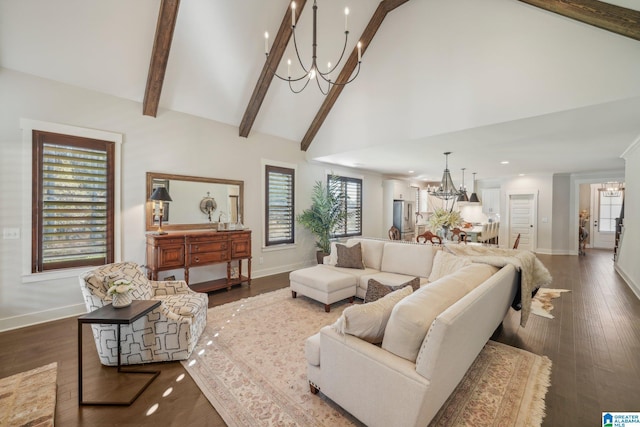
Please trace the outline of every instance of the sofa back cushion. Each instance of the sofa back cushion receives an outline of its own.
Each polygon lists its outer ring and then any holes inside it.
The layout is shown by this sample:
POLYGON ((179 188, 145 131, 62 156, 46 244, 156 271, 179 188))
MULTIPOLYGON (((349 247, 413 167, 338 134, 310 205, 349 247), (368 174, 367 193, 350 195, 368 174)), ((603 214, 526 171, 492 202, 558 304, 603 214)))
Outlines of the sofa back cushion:
POLYGON ((471 260, 469 258, 455 255, 443 250, 437 252, 434 258, 431 272, 429 276, 429 281, 434 282, 443 277, 461 269, 466 266, 471 264, 471 260))
MULTIPOLYGON (((362 251, 362 258, 365 268, 380 270, 383 251, 385 242, 378 240, 359 238, 351 238, 346 241, 345 246, 350 247, 360 242, 362 251)), ((337 254, 336 242, 331 242, 331 253, 329 259, 329 264, 336 265, 338 257, 337 254)))
POLYGON ((383 337, 382 348, 405 359, 415 362, 422 343, 434 319, 441 313, 496 272, 498 268, 485 264, 472 264, 423 287, 395 305, 387 324, 383 337))
POLYGON ((362 304, 355 304, 345 309, 342 314, 332 326, 339 333, 352 335, 369 342, 376 344, 382 342, 383 337, 387 322, 396 303, 412 293, 413 291, 412 287, 408 285, 401 289, 396 290, 373 302, 362 304))
POLYGON ((440 249, 432 245, 424 245, 403 243, 385 242, 380 271, 398 273, 416 277, 429 277, 432 267, 433 260, 435 253, 440 249))

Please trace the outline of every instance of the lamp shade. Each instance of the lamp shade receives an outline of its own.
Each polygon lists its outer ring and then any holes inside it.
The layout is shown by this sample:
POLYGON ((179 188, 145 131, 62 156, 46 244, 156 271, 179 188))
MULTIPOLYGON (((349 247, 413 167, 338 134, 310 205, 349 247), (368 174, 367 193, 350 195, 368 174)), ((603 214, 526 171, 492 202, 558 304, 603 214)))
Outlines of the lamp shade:
POLYGON ((165 187, 159 187, 155 189, 151 195, 149 200, 158 201, 169 202, 173 201, 165 187))
POLYGON ((480 201, 476 193, 472 193, 469 199, 469 202, 476 203, 480 202, 480 201))

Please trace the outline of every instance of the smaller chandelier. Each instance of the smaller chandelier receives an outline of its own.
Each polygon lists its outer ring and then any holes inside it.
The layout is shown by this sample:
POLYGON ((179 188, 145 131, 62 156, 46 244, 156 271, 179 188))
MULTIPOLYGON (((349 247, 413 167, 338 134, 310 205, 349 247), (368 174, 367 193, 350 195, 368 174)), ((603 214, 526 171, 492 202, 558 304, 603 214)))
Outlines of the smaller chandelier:
POLYGON ((457 190, 452 180, 448 166, 448 156, 452 152, 445 152, 445 168, 441 182, 438 188, 436 188, 430 191, 430 194, 434 196, 444 200, 448 200, 453 199, 460 196, 461 192, 457 190))
POLYGON ((600 190, 603 197, 619 197, 624 189, 623 185, 619 182, 611 181, 613 182, 608 182, 601 184, 600 190))
MULTIPOLYGON (((287 77, 283 77, 277 74, 276 70, 271 70, 274 76, 289 83, 290 90, 294 93, 299 93, 303 91, 312 80, 315 80, 320 91, 324 95, 328 94, 333 85, 344 86, 355 80, 359 73, 361 64, 362 46, 361 42, 357 43, 358 64, 355 74, 347 81, 343 83, 339 83, 332 81, 331 76, 342 61, 345 53, 349 35, 348 26, 348 21, 349 9, 345 7, 345 40, 342 52, 337 62, 332 66, 331 62, 327 62, 327 67, 325 72, 321 71, 317 64, 317 7, 316 0, 314 0, 313 9, 313 31, 312 54, 311 64, 307 67, 304 65, 299 52, 296 39, 296 5, 295 1, 291 1, 291 23, 295 52, 300 66, 304 72, 301 76, 295 77, 291 77, 291 59, 287 59, 287 77), (304 84, 298 89, 291 84, 297 82, 305 80, 304 84), (321 80, 327 84, 322 84, 321 80)), ((269 55, 269 34, 265 31, 265 53, 267 60, 269 55)))

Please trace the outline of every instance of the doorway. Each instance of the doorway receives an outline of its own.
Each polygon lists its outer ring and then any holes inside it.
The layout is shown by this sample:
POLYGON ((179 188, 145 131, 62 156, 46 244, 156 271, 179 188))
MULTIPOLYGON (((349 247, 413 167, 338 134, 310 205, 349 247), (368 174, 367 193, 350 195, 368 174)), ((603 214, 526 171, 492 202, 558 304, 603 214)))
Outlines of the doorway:
POLYGON ((620 215, 623 197, 623 191, 615 192, 611 192, 603 191, 601 184, 591 184, 591 199, 593 216, 592 229, 592 233, 593 239, 591 239, 592 247, 596 248, 613 250, 615 245, 615 221, 620 215))
POLYGON ((509 225, 508 236, 509 248, 512 248, 518 235, 520 235, 520 239, 518 249, 522 249, 534 251, 536 244, 535 240, 536 232, 536 194, 510 194, 508 199, 509 209, 509 225))

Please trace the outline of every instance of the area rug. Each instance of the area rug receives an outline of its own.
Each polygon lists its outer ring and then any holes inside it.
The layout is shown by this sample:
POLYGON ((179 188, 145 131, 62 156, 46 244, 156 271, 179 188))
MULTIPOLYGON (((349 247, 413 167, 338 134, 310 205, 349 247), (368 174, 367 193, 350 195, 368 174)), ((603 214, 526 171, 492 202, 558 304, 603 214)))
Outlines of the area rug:
POLYGON ((16 374, 6 378, 0 379, 0 426, 15 426, 46 427, 54 425, 54 419, 56 400, 57 363, 56 362, 31 370, 16 374))
POLYGON ((546 318, 553 319, 554 317, 551 313, 554 307, 552 303, 552 300, 560 297, 562 293, 566 292, 570 292, 570 290, 560 289, 540 288, 533 299, 531 305, 533 314, 546 318))
MULTIPOLYGON (((330 313, 325 313, 323 305, 303 297, 292 299, 289 287, 280 290, 209 309, 207 325, 191 358, 182 363, 228 426, 358 426, 362 424, 320 393, 316 395, 310 393, 306 375, 306 362, 304 354, 304 341, 323 326, 334 322, 349 304, 345 302, 332 305, 330 313)), ((433 421, 432 426, 475 426, 490 425, 513 426, 539 426, 544 415, 544 397, 549 383, 551 363, 548 358, 490 341, 478 357, 458 387, 433 421)))

